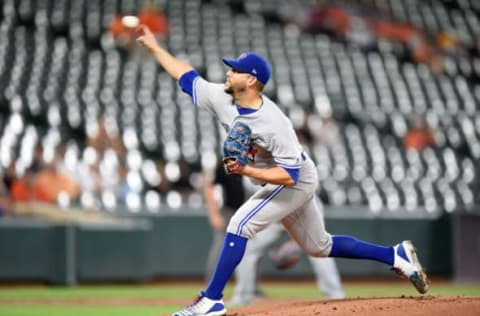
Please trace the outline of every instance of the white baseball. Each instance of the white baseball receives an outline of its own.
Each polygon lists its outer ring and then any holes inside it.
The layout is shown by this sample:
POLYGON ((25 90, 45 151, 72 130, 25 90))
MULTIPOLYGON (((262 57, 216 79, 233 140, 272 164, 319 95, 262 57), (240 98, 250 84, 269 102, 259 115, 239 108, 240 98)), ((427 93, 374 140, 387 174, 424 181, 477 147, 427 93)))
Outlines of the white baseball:
POLYGON ((122 24, 127 28, 135 28, 139 25, 139 21, 138 17, 134 16, 125 16, 123 17, 122 18, 122 24))

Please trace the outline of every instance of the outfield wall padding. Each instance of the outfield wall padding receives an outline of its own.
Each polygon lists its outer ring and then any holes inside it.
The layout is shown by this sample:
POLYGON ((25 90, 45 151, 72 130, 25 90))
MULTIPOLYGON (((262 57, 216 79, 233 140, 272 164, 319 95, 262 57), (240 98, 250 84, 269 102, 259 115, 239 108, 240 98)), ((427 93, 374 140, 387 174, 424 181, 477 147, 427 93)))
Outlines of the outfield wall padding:
MULTIPOLYGON (((211 233, 207 218, 203 215, 179 215, 171 214, 128 217, 129 224, 104 226, 71 224, 67 225, 54 225, 37 220, 15 219, 0 219, 0 281, 38 281, 56 284, 74 284, 86 282, 134 281, 139 282, 162 278, 203 278, 206 260, 211 238, 211 233)), ((405 238, 413 239, 418 249, 420 258, 432 276, 450 277, 459 272, 454 270, 453 249, 454 240, 452 216, 445 215, 435 218, 400 219, 374 217, 366 218, 328 217, 326 221, 327 227, 331 233, 353 235, 365 240, 383 244, 393 244, 405 238)), ((339 269, 343 277, 393 277, 393 273, 385 265, 374 262, 345 259, 337 259, 339 269)), ((312 272, 305 255, 298 265, 287 271, 276 271, 266 257, 260 261, 260 275, 268 277, 312 277, 312 272)), ((286 233, 277 243, 287 239, 286 233)))

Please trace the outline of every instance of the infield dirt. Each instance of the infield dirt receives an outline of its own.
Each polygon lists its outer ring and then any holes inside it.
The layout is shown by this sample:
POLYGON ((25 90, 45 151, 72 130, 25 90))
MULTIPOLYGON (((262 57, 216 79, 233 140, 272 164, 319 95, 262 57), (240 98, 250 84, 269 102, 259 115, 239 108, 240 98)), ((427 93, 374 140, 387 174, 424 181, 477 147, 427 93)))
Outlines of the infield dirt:
POLYGON ((398 316, 420 316, 431 315, 454 316, 475 316, 480 315, 480 297, 442 296, 430 296, 411 296, 380 298, 362 298, 338 300, 307 300, 297 301, 271 300, 259 301, 255 305, 247 307, 229 309, 228 316, 258 316, 262 315, 275 316, 316 316, 320 315, 339 316, 353 315, 358 316, 375 316, 379 315, 398 316))

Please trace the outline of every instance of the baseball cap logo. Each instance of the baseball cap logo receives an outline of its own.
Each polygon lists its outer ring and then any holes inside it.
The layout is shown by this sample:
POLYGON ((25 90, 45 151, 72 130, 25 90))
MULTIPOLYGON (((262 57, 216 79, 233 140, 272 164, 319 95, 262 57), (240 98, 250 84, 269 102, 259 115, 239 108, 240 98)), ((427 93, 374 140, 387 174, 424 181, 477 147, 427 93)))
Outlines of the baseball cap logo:
POLYGON ((239 59, 242 59, 247 57, 247 53, 242 53, 239 57, 239 59))

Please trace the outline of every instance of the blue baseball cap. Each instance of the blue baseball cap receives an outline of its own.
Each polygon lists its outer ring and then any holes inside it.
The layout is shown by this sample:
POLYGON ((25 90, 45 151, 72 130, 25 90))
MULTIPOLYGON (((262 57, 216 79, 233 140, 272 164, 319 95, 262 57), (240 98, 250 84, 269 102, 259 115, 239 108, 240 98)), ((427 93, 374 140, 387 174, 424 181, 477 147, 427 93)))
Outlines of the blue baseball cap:
POLYGON ((241 54, 238 58, 234 59, 228 58, 223 58, 223 62, 230 67, 238 71, 242 72, 247 73, 257 78, 261 83, 266 84, 270 78, 271 72, 270 67, 265 59, 261 56, 255 53, 251 52, 247 52, 241 54))

